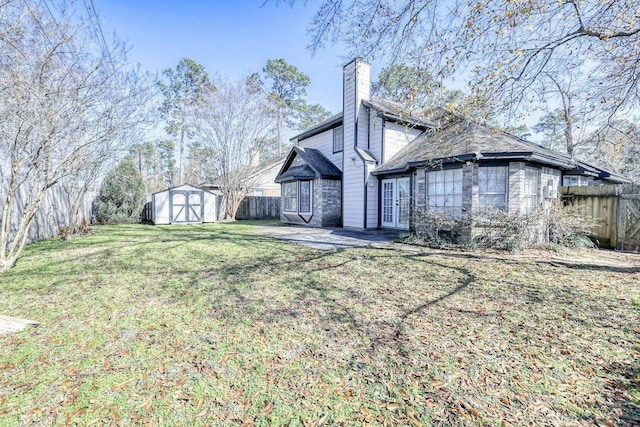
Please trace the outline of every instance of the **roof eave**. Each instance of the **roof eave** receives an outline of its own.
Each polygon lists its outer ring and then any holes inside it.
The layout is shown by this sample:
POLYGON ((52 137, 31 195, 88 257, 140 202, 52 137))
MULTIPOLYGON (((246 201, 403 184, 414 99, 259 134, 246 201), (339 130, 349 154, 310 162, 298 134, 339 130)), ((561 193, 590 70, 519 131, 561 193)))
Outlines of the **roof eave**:
POLYGON ((290 137, 290 141, 295 142, 314 136, 325 131, 333 128, 338 127, 342 124, 343 119, 342 114, 335 116, 334 119, 307 130, 291 138, 290 137))

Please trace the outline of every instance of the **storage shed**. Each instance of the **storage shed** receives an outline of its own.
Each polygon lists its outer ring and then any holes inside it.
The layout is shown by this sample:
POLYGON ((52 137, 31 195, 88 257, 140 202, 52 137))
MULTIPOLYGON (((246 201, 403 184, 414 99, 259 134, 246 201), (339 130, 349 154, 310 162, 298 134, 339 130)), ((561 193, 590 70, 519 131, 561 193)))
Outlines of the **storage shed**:
POLYGON ((151 208, 151 219, 154 224, 176 224, 203 223, 216 222, 217 216, 216 195, 208 191, 186 184, 180 186, 157 192, 152 195, 151 208))

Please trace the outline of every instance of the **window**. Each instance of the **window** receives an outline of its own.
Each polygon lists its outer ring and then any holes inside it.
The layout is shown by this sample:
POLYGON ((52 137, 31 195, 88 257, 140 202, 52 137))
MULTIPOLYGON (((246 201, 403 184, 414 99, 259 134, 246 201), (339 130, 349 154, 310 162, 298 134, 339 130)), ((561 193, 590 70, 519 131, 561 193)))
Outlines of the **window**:
POLYGON ((533 212, 538 206, 538 198, 540 174, 540 170, 535 168, 530 167, 526 167, 525 170, 524 191, 523 196, 523 208, 525 212, 533 212))
POLYGON ((311 181, 299 181, 299 213, 311 213, 311 181))
POLYGON ((563 178, 563 185, 566 186, 587 186, 588 184, 588 179, 585 177, 577 175, 565 175, 563 178))
POLYGON ((335 153, 343 151, 343 128, 341 125, 340 127, 334 128, 333 131, 333 152, 335 153))
POLYGON ((427 172, 427 204, 428 208, 442 211, 452 217, 457 218, 462 218, 462 168, 434 171, 427 172))
POLYGON ((308 214, 312 213, 312 183, 309 179, 304 181, 298 181, 286 182, 282 184, 282 197, 283 211, 304 214, 308 214))
POLYGON ((297 206, 297 182, 287 182, 282 184, 282 193, 283 207, 283 211, 292 212, 296 212, 297 206))
POLYGON ((507 188, 508 166, 478 167, 478 210, 485 211, 493 209, 505 210, 507 206, 507 188))

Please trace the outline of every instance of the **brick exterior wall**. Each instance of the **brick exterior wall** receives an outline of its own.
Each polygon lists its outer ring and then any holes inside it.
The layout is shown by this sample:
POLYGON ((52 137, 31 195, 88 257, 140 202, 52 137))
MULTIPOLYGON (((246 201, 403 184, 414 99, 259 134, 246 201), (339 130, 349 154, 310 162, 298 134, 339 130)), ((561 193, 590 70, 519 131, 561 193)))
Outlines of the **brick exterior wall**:
POLYGON ((314 179, 312 186, 312 215, 308 217, 305 215, 300 215, 293 213, 286 213, 281 210, 280 219, 282 223, 295 224, 317 227, 341 226, 341 203, 342 185, 340 180, 332 180, 314 179))
MULTIPOLYGON (((508 166, 508 190, 507 200, 509 213, 518 214, 523 212, 523 196, 525 188, 525 162, 511 162, 508 166)), ((463 215, 472 213, 479 203, 478 171, 479 163, 470 163, 463 166, 463 199, 462 203, 463 215)), ((412 191, 413 209, 424 209, 426 205, 426 175, 428 171, 422 167, 414 172, 414 184, 412 191)), ((561 171, 546 167, 541 169, 540 181, 538 187, 538 201, 543 202, 543 188, 551 180, 555 186, 559 184, 561 177, 561 171)), ((453 231, 459 244, 469 240, 480 231, 470 226, 458 227, 453 231)), ((541 224, 532 224, 531 233, 534 243, 542 243, 544 239, 541 224)))
POLYGON ((339 180, 318 180, 320 185, 322 186, 322 200, 321 205, 322 226, 341 226, 342 188, 342 182, 339 180))

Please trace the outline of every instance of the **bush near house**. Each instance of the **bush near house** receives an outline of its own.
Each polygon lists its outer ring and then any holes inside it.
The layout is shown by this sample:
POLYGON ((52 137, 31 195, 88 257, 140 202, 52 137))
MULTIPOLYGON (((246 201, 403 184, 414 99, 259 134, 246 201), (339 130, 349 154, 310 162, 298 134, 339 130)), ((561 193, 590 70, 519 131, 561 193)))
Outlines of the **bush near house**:
POLYGON ((594 247, 589 237, 595 222, 584 213, 584 207, 567 205, 558 199, 549 203, 544 207, 532 212, 514 213, 496 209, 464 215, 462 219, 454 219, 442 211, 431 209, 419 209, 412 214, 412 231, 406 240, 420 242, 432 247, 442 247, 450 245, 458 245, 509 250, 516 250, 535 246, 550 245, 554 247, 594 247))

